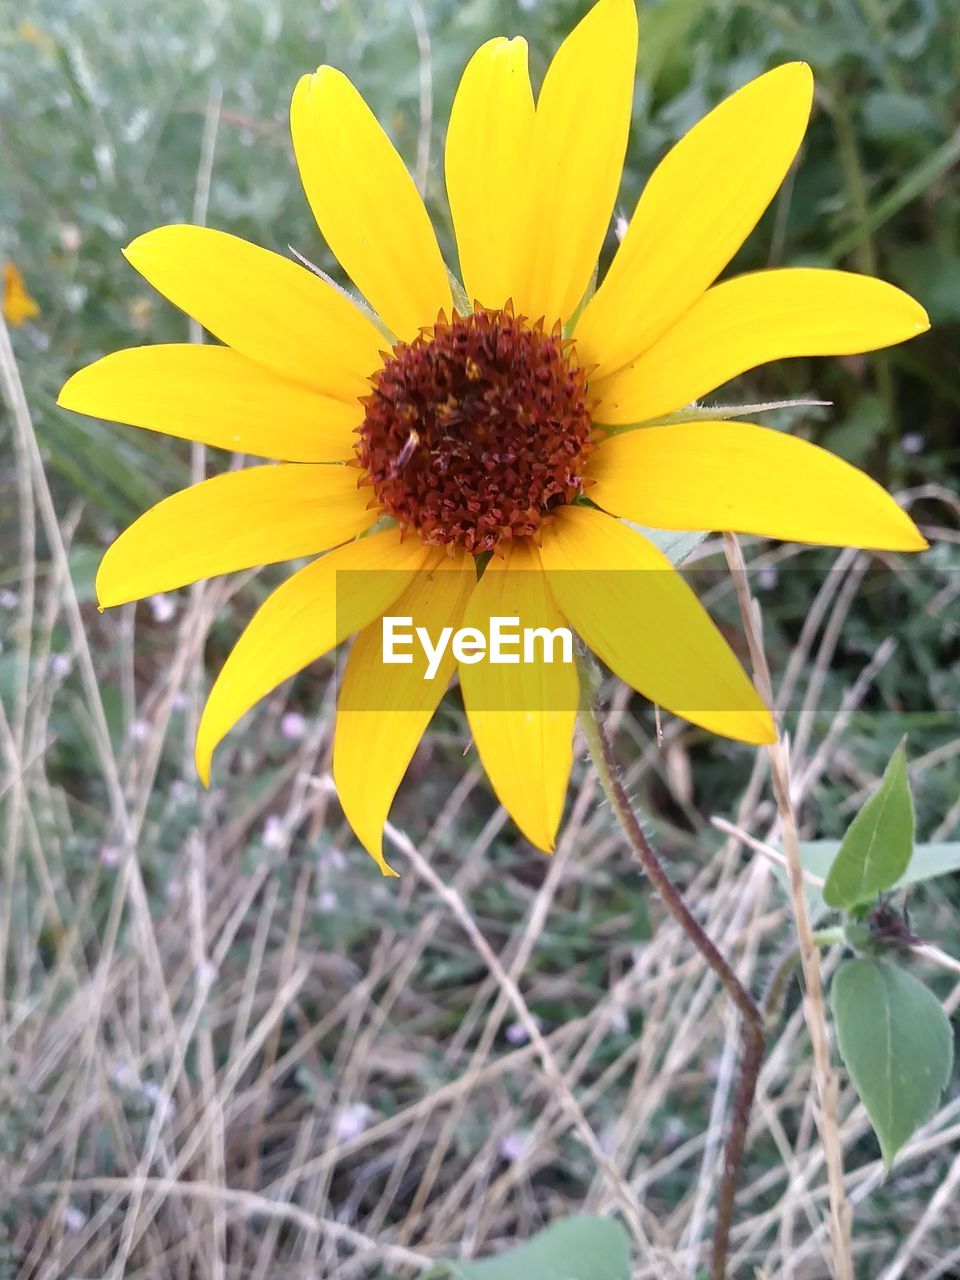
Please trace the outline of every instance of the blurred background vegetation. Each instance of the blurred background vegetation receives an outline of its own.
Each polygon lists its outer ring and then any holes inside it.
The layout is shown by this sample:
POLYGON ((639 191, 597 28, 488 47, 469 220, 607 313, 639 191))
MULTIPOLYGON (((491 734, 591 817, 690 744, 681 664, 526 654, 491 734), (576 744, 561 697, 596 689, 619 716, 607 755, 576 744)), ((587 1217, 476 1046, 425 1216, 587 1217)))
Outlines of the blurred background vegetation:
MULTIPOLYGON (((57 389, 76 368, 117 347, 187 338, 187 322, 126 266, 119 248, 152 226, 196 218, 285 253, 289 244, 334 272, 301 193, 286 127, 290 92, 300 73, 328 60, 349 73, 418 171, 449 262, 456 263, 441 174, 445 121, 460 72, 477 44, 497 33, 526 35, 536 84, 554 47, 587 6, 582 0, 164 0, 36 0, 0 11, 0 259, 16 264, 41 311, 13 332, 15 353, 67 554, 68 584, 8 411, 0 419, 0 691, 4 697, 5 997, 3 1160, 18 1194, 2 1206, 10 1266, 27 1275, 415 1275, 420 1259, 489 1249, 581 1204, 619 1208, 561 1107, 542 1134, 544 1096, 557 1098, 475 949, 416 874, 384 886, 322 786, 332 707, 329 663, 296 679, 234 733, 210 793, 200 794, 190 767, 190 740, 202 689, 279 570, 99 617, 92 577, 108 540, 136 514, 221 460, 167 439, 57 411, 57 389), (118 1183, 135 1173, 195 1179, 208 1198, 160 1194, 150 1212, 118 1183)), ((801 160, 733 268, 825 264, 878 274, 908 289, 929 309, 933 330, 909 345, 866 358, 778 363, 725 390, 725 401, 812 396, 833 404, 769 419, 827 445, 901 494, 936 545, 920 562, 868 561, 752 545, 776 678, 789 677, 785 721, 797 736, 805 835, 834 836, 907 731, 921 839, 956 839, 960 824, 958 553, 960 258, 960 9, 949 0, 650 0, 642 5, 633 129, 618 213, 627 214, 664 150, 723 96, 773 64, 803 57, 817 75, 816 108, 801 160)), ((665 1225, 657 1249, 691 1249, 702 1234, 713 1170, 711 1086, 724 1069, 724 1023, 639 881, 577 763, 572 844, 561 877, 504 822, 473 763, 457 694, 443 704, 397 803, 395 817, 458 889, 556 1043, 561 1068, 644 1205, 665 1225), (644 1009, 668 988, 679 994, 652 1046, 644 1009), (652 916, 672 977, 643 969, 652 916)), ((622 760, 679 879, 748 960, 757 986, 789 927, 777 887, 708 824, 723 813, 764 837, 771 821, 747 751, 671 723, 658 751, 651 710, 611 686, 622 760), (735 908, 745 885, 752 893, 748 930, 735 908)), ((795 1237, 811 1239, 796 1276, 827 1276, 816 1229, 822 1186, 805 1094, 794 1078, 807 1050, 793 1027, 751 1150, 740 1266, 780 1274, 795 1237)), ((949 1137, 880 1188, 874 1143, 850 1104, 849 1165, 866 1170, 857 1241, 863 1276, 878 1276, 952 1161, 949 1137)), ((920 924, 958 951, 954 887, 943 881, 911 901, 920 924)), ((944 1205, 900 1274, 932 1277, 959 1219, 944 1205)), ((737 644, 736 609, 709 542, 691 570, 737 644)))

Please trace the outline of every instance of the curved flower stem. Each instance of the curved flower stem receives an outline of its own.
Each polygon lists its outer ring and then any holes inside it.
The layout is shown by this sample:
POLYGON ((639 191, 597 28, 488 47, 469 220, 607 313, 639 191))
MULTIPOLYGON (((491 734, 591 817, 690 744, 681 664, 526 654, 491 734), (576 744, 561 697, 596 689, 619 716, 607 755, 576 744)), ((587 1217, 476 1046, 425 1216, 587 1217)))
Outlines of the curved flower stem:
POLYGON ((710 966, 743 1019, 744 1045, 725 1150, 723 1170, 716 1198, 716 1213, 710 1265, 710 1280, 724 1280, 735 1195, 755 1092, 765 1045, 764 1021, 759 1008, 732 968, 684 902, 643 831, 625 789, 613 752, 598 710, 595 691, 596 675, 590 660, 578 647, 577 659, 580 678, 580 721, 601 786, 635 855, 672 915, 710 966))

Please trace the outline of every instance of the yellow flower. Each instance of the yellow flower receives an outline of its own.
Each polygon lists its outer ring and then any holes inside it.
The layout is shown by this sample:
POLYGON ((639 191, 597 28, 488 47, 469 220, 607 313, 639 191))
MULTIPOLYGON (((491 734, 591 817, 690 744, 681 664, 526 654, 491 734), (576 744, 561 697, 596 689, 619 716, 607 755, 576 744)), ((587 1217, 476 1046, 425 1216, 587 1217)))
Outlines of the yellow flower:
MULTIPOLYGON (((637 34, 634 0, 600 0, 558 49, 535 104, 523 40, 493 39, 478 50, 463 74, 447 131, 445 173, 467 299, 459 305, 421 197, 391 142, 348 78, 329 66, 300 79, 290 109, 294 147, 306 194, 325 240, 371 310, 303 266, 212 229, 169 225, 139 237, 125 256, 150 283, 226 345, 164 345, 118 352, 75 374, 61 392, 61 406, 282 463, 223 474, 168 498, 135 522, 107 551, 96 585, 106 607, 237 569, 327 552, 291 576, 253 616, 214 684, 198 731, 197 766, 206 780, 215 746, 256 701, 357 632, 342 682, 334 751, 334 775, 347 819, 383 870, 382 829, 397 788, 456 664, 448 650, 433 681, 423 680, 423 665, 383 666, 380 618, 404 615, 430 631, 516 616, 525 627, 569 624, 620 678, 658 704, 712 731, 754 744, 771 740, 773 725, 754 688, 692 592, 653 544, 624 521, 665 529, 727 530, 816 543, 914 551, 927 545, 907 515, 866 475, 809 443, 754 424, 697 420, 663 425, 663 418, 744 371, 779 357, 860 353, 905 340, 928 328, 922 307, 890 285, 840 270, 769 270, 713 284, 765 210, 796 156, 812 104, 812 74, 804 63, 784 65, 754 80, 711 112, 666 156, 649 181, 607 274, 583 305, 616 201, 631 114, 637 34)), ((536 846, 553 848, 571 763, 578 676, 569 664, 496 665, 462 663, 460 679, 473 740, 499 799, 536 846)))
POLYGON ((20 327, 28 320, 36 318, 40 313, 40 307, 27 288, 20 269, 11 261, 6 261, 3 271, 3 294, 2 307, 4 319, 11 326, 20 327))

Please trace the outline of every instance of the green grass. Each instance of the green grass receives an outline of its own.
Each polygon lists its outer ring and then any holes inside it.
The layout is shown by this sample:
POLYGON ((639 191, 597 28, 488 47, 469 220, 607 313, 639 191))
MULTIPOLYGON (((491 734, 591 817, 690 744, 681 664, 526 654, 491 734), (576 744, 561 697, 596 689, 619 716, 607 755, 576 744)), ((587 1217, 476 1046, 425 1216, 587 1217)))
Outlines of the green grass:
MULTIPOLYGON (((459 72, 478 42, 504 31, 528 36, 535 78, 585 3, 424 0, 429 57, 419 49, 413 10, 402 2, 46 0, 0 16, 0 256, 17 262, 43 313, 12 339, 51 498, 25 452, 32 435, 8 405, 0 421, 0 628, 3 1019, 0 1068, 7 1274, 28 1276, 413 1277, 428 1259, 485 1253, 580 1208, 632 1215, 635 1276, 692 1275, 694 1249, 706 1239, 734 1042, 719 994, 637 875, 582 759, 575 764, 564 843, 552 862, 531 850, 499 811, 475 762, 457 694, 443 704, 397 801, 392 820, 416 845, 394 849, 401 882, 384 882, 354 841, 328 788, 333 664, 323 664, 284 687, 227 740, 209 793, 192 774, 192 738, 203 693, 234 638, 280 570, 178 594, 169 620, 147 604, 98 616, 91 588, 98 557, 116 529, 191 476, 190 447, 56 410, 55 392, 73 369, 116 347, 187 338, 187 322, 126 267, 119 248, 150 226, 193 218, 203 186, 202 139, 217 124, 205 218, 212 225, 335 268, 310 221, 290 150, 285 114, 296 77, 327 59, 353 75, 410 162, 429 157, 427 196, 448 260, 455 261, 442 187, 443 128, 459 72), (464 930, 472 919, 519 989, 519 1003, 464 930), (628 1187, 617 1186, 592 1153, 573 1101, 628 1187), (457 890, 463 914, 433 891, 416 854, 457 890), (523 1038, 526 1013, 539 1019, 549 1056, 523 1038), (420 127, 426 73, 433 96, 429 131, 420 127)), ((798 56, 813 64, 819 95, 801 161, 734 267, 821 263, 877 273, 911 290, 930 311, 933 331, 910 345, 863 359, 784 362, 739 380, 729 400, 815 396, 833 407, 775 419, 839 452, 903 495, 937 544, 922 561, 870 568, 853 592, 847 558, 753 544, 747 555, 777 573, 761 591, 770 660, 786 705, 805 836, 836 836, 906 730, 921 839, 956 839, 960 821, 958 569, 960 202, 956 113, 960 15, 947 0, 825 0, 815 5, 672 0, 643 6, 634 124, 620 210, 628 214, 657 158, 710 106, 760 70, 798 56)), ((633 794, 695 908, 758 991, 793 929, 782 888, 765 865, 711 828, 718 814, 767 839, 775 814, 751 753, 670 721, 659 749, 651 710, 611 682, 606 691, 633 794)), ((733 1274, 826 1278, 825 1175, 811 1113, 809 1047, 795 993, 772 1038, 738 1208, 733 1274)), ((859 1277, 948 1275, 960 1223, 954 1194, 932 1200, 956 1161, 956 1091, 883 1184, 876 1143, 846 1086, 839 1102, 859 1277)), ((960 953, 956 887, 944 881, 910 895, 915 928, 960 953)), ((690 573, 737 644, 740 623, 711 542, 690 573)), ((927 971, 940 996, 957 1001, 948 975, 927 971)))

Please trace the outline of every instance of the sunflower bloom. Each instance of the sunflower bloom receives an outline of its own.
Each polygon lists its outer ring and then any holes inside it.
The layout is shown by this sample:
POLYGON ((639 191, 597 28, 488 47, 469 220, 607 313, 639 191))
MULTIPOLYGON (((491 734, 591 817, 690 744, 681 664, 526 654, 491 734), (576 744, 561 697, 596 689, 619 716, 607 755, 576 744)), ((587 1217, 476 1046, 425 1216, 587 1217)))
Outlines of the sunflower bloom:
MULTIPOLYGON (((512 616, 528 627, 569 626, 618 676, 652 701, 710 731, 756 745, 773 739, 771 716, 706 612, 663 554, 628 521, 658 528, 732 531, 820 544, 917 552, 927 545, 907 514, 865 474, 814 445, 757 424, 663 420, 742 372, 779 357, 865 353, 916 336, 929 326, 921 306, 890 284, 842 271, 784 268, 715 282, 764 212, 798 153, 812 103, 812 73, 804 63, 785 64, 748 83, 692 129, 656 167, 599 288, 590 285, 611 221, 628 139, 638 28, 633 0, 600 0, 560 46, 534 99, 523 40, 494 39, 481 47, 465 69, 450 117, 444 165, 464 291, 456 293, 420 194, 390 140, 349 79, 327 65, 299 80, 290 109, 293 141, 304 189, 323 237, 368 307, 297 263, 210 228, 168 225, 139 237, 124 252, 136 271, 224 345, 165 345, 115 352, 73 376, 59 396, 63 407, 280 463, 221 474, 174 495, 144 514, 107 550, 96 583, 101 606, 118 605, 219 574, 314 555, 268 598, 243 632, 212 688, 197 736, 197 768, 207 781, 215 747, 245 713, 276 686, 355 634, 340 689, 333 767, 343 808, 359 838, 384 871, 382 829, 403 774, 457 664, 448 651, 430 682, 419 664, 386 668, 381 661, 381 618, 402 615, 430 633, 512 616)), ((574 666, 536 661, 509 666, 464 661, 458 672, 472 736, 496 794, 530 841, 546 851, 554 846, 571 765, 578 682, 574 666)))

